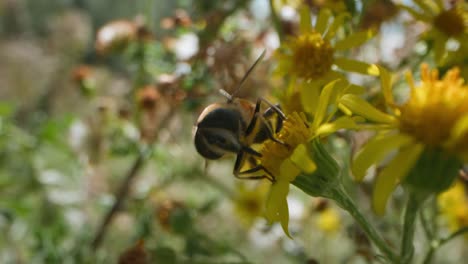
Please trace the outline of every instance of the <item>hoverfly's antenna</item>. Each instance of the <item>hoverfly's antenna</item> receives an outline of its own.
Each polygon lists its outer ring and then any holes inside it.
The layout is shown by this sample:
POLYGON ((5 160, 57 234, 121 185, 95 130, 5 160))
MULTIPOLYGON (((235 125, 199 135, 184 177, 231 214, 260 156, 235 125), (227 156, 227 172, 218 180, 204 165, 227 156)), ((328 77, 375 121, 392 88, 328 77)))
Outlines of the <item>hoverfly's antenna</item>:
POLYGON ((255 68, 258 64, 263 58, 265 56, 266 50, 263 50, 259 57, 256 60, 253 64, 247 71, 237 86, 232 94, 230 94, 226 91, 224 89, 220 89, 219 92, 228 99, 228 102, 231 102, 235 96, 236 95, 239 93, 240 89, 245 81, 255 68))
POLYGON ((228 102, 230 102, 234 99, 233 98, 227 91, 223 89, 219 89, 219 92, 220 94, 228 99, 228 102))

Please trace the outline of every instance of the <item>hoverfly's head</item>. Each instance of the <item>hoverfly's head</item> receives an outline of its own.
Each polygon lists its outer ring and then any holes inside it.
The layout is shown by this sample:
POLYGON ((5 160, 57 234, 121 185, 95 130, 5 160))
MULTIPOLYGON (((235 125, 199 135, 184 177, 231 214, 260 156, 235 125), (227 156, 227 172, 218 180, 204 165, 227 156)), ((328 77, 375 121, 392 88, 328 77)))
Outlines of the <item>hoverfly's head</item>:
POLYGON ((195 146, 199 154, 203 156, 204 158, 212 160, 220 158, 226 154, 231 153, 237 154, 242 148, 240 141, 240 135, 242 118, 240 113, 234 108, 220 104, 212 104, 206 108, 201 114, 198 120, 194 138, 195 146))

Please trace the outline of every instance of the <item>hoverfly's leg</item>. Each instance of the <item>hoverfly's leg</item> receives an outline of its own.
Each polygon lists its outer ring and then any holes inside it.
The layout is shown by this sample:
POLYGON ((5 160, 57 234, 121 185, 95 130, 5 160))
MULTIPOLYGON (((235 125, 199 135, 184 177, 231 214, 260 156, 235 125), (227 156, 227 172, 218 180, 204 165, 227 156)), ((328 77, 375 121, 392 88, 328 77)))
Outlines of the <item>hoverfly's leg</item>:
MULTIPOLYGON (((277 114, 276 119, 275 133, 277 133, 281 130, 284 119, 283 118, 281 115, 277 114)), ((271 117, 273 114, 277 113, 275 109, 271 107, 270 107, 266 109, 263 114, 264 117, 267 118, 271 117)), ((278 104, 273 105, 281 111, 281 106, 278 104)), ((269 125, 273 127, 271 124, 269 125)), ((271 123, 270 121, 269 123, 271 123)))
POLYGON ((248 136, 254 131, 256 126, 257 126, 257 123, 261 105, 261 101, 259 100, 257 100, 253 114, 253 115, 252 119, 247 127, 246 132, 245 130, 245 135, 248 136))
POLYGON ((283 113, 278 105, 274 105, 264 98, 262 97, 261 97, 257 100, 257 104, 260 102, 258 101, 262 101, 268 105, 270 107, 266 110, 268 111, 270 108, 273 112, 274 110, 282 120, 285 120, 286 118, 285 114, 283 113))
MULTIPOLYGON (((264 98, 260 97, 257 101, 256 105, 260 105, 262 101, 266 103, 269 107, 260 118, 267 128, 267 137, 273 141, 277 143, 286 146, 288 145, 274 137, 275 132, 272 127, 270 122, 269 122, 265 119, 265 115, 267 114, 272 115, 268 112, 276 112, 278 115, 278 124, 282 124, 282 121, 286 119, 285 115, 284 114, 279 108, 279 107, 272 104, 264 98)), ((279 132, 278 126, 276 130, 276 132, 279 132)))
POLYGON ((266 128, 267 137, 273 141, 279 144, 287 146, 288 145, 284 142, 277 139, 274 135, 273 128, 272 128, 270 123, 262 116, 260 118, 265 125, 267 129, 266 128))
POLYGON ((262 154, 253 149, 249 147, 244 147, 246 146, 242 147, 242 151, 240 152, 244 152, 252 155, 258 157, 262 157, 262 154))
POLYGON ((243 179, 267 179, 272 182, 275 182, 276 180, 264 167, 263 165, 259 165, 255 167, 244 171, 240 171, 236 174, 234 174, 236 178, 243 179), (255 174, 260 173, 264 174, 262 175, 244 176, 242 175, 248 175, 256 173, 255 174))
POLYGON ((233 173, 236 178, 243 179, 254 180, 265 179, 265 178, 271 181, 272 182, 276 181, 275 180, 271 173, 270 173, 261 165, 257 165, 254 167, 250 169, 243 171, 240 170, 246 161, 246 157, 245 152, 241 151, 237 156, 233 171, 233 173), (261 173, 261 175, 258 174, 261 173), (256 175, 251 175, 254 174, 256 175))
MULTIPOLYGON (((287 145, 285 143, 279 140, 274 137, 274 132, 270 124, 263 116, 264 115, 260 115, 261 102, 266 100, 259 98, 256 103, 254 111, 253 117, 245 132, 246 137, 257 133, 252 133, 257 130, 260 129, 259 125, 259 121, 265 125, 267 129, 266 128, 267 137, 272 140, 280 144, 285 145, 287 145)), ((277 108, 270 103, 268 101, 268 105, 270 105, 270 109, 272 107, 277 108)), ((284 115, 278 108, 278 110, 280 113, 279 115, 285 116, 284 115)), ((272 110, 276 112, 277 110, 272 110)))

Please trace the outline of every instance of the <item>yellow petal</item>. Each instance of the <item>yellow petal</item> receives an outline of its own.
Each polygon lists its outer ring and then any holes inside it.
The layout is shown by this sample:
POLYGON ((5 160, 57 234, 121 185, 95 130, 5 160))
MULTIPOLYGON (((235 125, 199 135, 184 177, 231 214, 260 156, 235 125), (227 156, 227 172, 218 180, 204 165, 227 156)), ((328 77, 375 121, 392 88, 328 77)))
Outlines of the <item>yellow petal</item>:
POLYGON ((289 181, 277 181, 272 184, 269 195, 267 199, 266 209, 265 212, 265 216, 270 223, 279 221, 285 233, 290 237, 288 229, 289 214, 287 201, 287 197, 289 190, 289 181))
POLYGON ((299 27, 300 32, 305 33, 303 32, 308 32, 312 31, 312 26, 310 14, 310 11, 308 7, 302 7, 300 10, 300 29, 299 27))
POLYGON ((390 195, 396 187, 404 178, 412 168, 416 162, 424 148, 422 144, 412 144, 397 154, 393 160, 382 170, 376 181, 374 190, 373 195, 373 210, 379 215, 384 215, 387 202, 390 195))
POLYGON ((339 15, 334 18, 333 22, 330 26, 325 36, 322 36, 327 39, 332 39, 335 35, 337 31, 343 24, 345 19, 350 17, 351 16, 347 13, 340 13, 339 15))
POLYGON ((372 75, 376 76, 379 75, 379 71, 378 67, 374 64, 370 64, 363 62, 351 59, 344 58, 342 57, 337 57, 339 58, 335 58, 334 63, 336 65, 340 68, 345 71, 361 73, 361 74, 372 75))
POLYGON ((437 64, 441 64, 445 54, 445 49, 446 43, 448 39, 447 37, 442 35, 442 33, 439 33, 435 32, 436 38, 435 36, 434 43, 434 58, 437 64))
POLYGON ((437 6, 433 1, 421 0, 413 0, 424 12, 425 14, 430 15, 434 15, 439 11, 437 6))
POLYGON ((456 147, 456 144, 463 141, 463 137, 466 137, 468 134, 468 114, 465 114, 465 115, 458 119, 451 131, 451 135, 449 140, 446 144, 451 147, 456 147))
POLYGON ((336 80, 329 83, 325 86, 320 94, 318 102, 318 105, 315 112, 314 120, 312 125, 312 129, 316 129, 322 122, 325 118, 332 94, 333 94, 333 90, 338 80, 336 80))
POLYGON ((431 23, 432 21, 432 20, 431 16, 427 15, 428 14, 421 13, 410 7, 403 5, 396 5, 400 8, 406 11, 411 14, 411 16, 417 20, 419 20, 427 23, 431 23))
POLYGON ((344 129, 357 129, 358 127, 357 121, 364 121, 359 117, 355 117, 343 116, 338 118, 334 121, 333 122, 324 124, 320 126, 316 129, 315 136, 325 136, 333 133, 339 130, 344 129))
POLYGON ((301 84, 300 89, 301 97, 301 101, 304 111, 308 113, 313 116, 315 115, 316 110, 319 103, 320 91, 320 87, 318 82, 312 81, 313 82, 309 82, 301 84))
POLYGON ((300 144, 302 145, 297 146, 290 158, 290 159, 295 166, 299 168, 303 172, 309 174, 313 173, 316 169, 317 167, 314 161, 311 159, 306 147, 304 144, 300 144))
POLYGON ((367 89, 362 86, 353 84, 349 84, 343 91, 343 94, 353 94, 360 95, 365 93, 367 89))
POLYGON ((322 8, 324 9, 321 9, 318 15, 317 20, 315 27, 315 30, 323 36, 327 27, 328 26, 331 14, 331 11, 328 9, 322 8))
MULTIPOLYGON (((339 98, 344 94, 356 92, 358 92, 359 89, 354 85, 349 84, 347 80, 345 79, 339 79, 335 84, 329 99, 328 107, 327 105, 326 110, 326 115, 323 115, 325 119, 318 123, 318 125, 330 122, 330 121, 335 115, 339 108, 339 104, 338 99, 339 98)), ((312 126, 314 130, 315 129, 317 128, 312 126)), ((362 93, 357 93, 360 94, 362 93)))
POLYGON ((334 49, 337 50, 346 50, 360 45, 366 42, 375 35, 375 32, 371 30, 368 30, 359 32, 350 35, 344 39, 339 41, 334 45, 334 49))
POLYGON ((394 100, 392 89, 392 77, 388 70, 382 66, 378 66, 380 78, 381 86, 386 103, 390 106, 394 106, 395 105, 394 100))
POLYGON ((285 181, 290 182, 294 180, 301 172, 300 168, 295 165, 291 160, 292 159, 285 159, 282 163, 280 167, 280 175, 277 175, 276 180, 281 181, 285 181))
POLYGON ((397 122, 396 118, 392 116, 382 112, 363 99, 356 95, 352 94, 346 94, 339 99, 339 103, 343 104, 345 106, 355 114, 362 116, 369 120, 380 123, 394 124, 397 122))
POLYGON ((410 144, 413 140, 412 138, 403 134, 383 134, 375 137, 366 144, 363 147, 356 155, 352 163, 352 172, 356 180, 359 181, 363 180, 366 174, 368 169, 374 164, 378 164, 393 150, 395 150, 403 146, 410 144))
POLYGON ((354 113, 348 108, 348 107, 343 104, 338 102, 338 107, 345 115, 350 116, 354 113))

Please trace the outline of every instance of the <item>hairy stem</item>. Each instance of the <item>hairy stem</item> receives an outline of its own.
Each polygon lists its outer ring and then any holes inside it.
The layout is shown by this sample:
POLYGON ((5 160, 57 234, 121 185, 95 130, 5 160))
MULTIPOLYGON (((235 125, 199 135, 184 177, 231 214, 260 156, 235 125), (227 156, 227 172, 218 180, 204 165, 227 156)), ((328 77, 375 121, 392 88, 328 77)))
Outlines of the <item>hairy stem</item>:
POLYGON ((334 198, 338 205, 348 212, 360 226, 378 249, 385 255, 387 259, 393 263, 397 262, 398 258, 396 254, 392 250, 389 246, 387 242, 382 238, 376 230, 369 222, 366 218, 359 210, 354 202, 344 190, 343 188, 337 188, 334 193, 334 198))
POLYGON ((410 194, 406 207, 404 217, 403 230, 403 234, 401 248, 401 254, 402 263, 411 263, 412 258, 414 253, 414 247, 413 242, 415 230, 415 224, 420 202, 413 194, 410 194))

